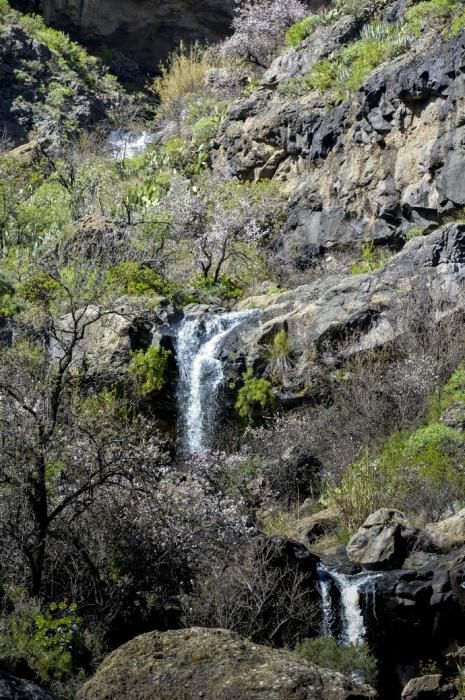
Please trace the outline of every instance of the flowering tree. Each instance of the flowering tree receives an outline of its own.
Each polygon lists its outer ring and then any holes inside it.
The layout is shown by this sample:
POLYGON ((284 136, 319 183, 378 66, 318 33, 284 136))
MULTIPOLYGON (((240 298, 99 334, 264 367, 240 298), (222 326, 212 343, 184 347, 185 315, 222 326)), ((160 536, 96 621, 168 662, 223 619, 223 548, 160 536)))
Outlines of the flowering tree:
POLYGON ((240 183, 219 173, 206 174, 203 179, 195 183, 180 177, 173 178, 164 204, 173 223, 174 236, 179 240, 188 239, 195 266, 199 268, 204 279, 210 279, 216 284, 229 263, 240 261, 249 262, 252 249, 269 236, 283 206, 277 187, 272 183, 240 183))
POLYGON ((304 17, 308 12, 303 3, 298 0, 247 0, 243 2, 236 0, 238 7, 237 12, 232 25, 234 32, 230 38, 223 43, 221 51, 224 56, 232 57, 266 68, 270 60, 282 43, 285 32, 294 22, 304 17))

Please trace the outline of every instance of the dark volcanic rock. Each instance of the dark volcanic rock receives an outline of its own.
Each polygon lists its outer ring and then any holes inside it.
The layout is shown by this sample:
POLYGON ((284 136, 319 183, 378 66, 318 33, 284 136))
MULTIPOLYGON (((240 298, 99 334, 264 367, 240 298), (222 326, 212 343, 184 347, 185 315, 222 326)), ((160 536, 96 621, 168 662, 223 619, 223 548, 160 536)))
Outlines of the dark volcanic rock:
POLYGON ((136 638, 111 654, 98 669, 96 675, 78 691, 77 700, 184 700, 200 697, 209 700, 254 700, 261 697, 270 700, 289 700, 297 698, 304 700, 362 700, 375 697, 375 693, 367 686, 355 683, 341 675, 306 662, 290 652, 280 651, 253 644, 226 630, 194 628, 185 630, 149 633, 136 638))
POLYGON ((53 696, 32 682, 22 679, 16 678, 6 673, 0 672, 0 696, 1 700, 54 700, 54 696, 53 696))
POLYGON ((350 100, 334 108, 328 107, 319 93, 310 92, 299 97, 290 97, 275 86, 300 76, 332 51, 338 42, 346 42, 355 29, 346 18, 331 26, 331 32, 320 31, 275 62, 268 71, 269 81, 245 100, 233 105, 218 144, 219 157, 225 157, 235 173, 246 180, 268 177, 285 180, 292 191, 289 219, 282 230, 282 257, 304 267, 318 254, 335 247, 344 247, 369 239, 397 246, 412 225, 429 230, 465 205, 465 183, 461 174, 465 168, 463 111, 465 107, 465 34, 446 42, 421 38, 409 52, 375 70, 350 100))

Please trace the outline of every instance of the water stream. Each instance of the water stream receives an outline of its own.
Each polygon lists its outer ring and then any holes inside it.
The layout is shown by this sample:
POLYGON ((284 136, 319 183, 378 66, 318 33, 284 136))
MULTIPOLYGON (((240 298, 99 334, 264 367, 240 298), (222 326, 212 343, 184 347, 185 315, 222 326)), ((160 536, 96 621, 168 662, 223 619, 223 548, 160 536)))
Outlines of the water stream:
POLYGON ((366 640, 366 630, 361 601, 364 595, 366 603, 370 596, 374 598, 375 586, 375 581, 382 574, 370 572, 364 572, 353 575, 343 574, 335 568, 330 568, 320 565, 318 572, 318 581, 321 598, 321 619, 320 634, 324 637, 333 636, 335 631, 339 631, 339 642, 343 644, 359 644, 366 640))
POLYGON ((187 316, 182 322, 177 334, 177 359, 179 370, 178 401, 179 411, 179 421, 178 432, 180 436, 181 448, 184 454, 196 454, 210 448, 214 432, 217 409, 217 394, 223 380, 223 365, 219 356, 230 333, 257 312, 251 311, 217 314, 204 314, 196 316, 187 316))

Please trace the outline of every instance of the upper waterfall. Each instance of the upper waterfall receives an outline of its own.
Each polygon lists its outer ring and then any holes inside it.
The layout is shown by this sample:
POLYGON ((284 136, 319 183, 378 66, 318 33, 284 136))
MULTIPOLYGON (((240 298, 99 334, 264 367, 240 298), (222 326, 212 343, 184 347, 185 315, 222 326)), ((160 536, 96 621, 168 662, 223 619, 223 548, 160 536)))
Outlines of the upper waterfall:
POLYGON ((365 640, 366 632, 364 617, 361 602, 361 595, 369 596, 374 593, 374 584, 380 573, 367 572, 351 575, 341 573, 335 568, 330 568, 320 565, 318 572, 318 579, 322 608, 320 632, 322 636, 331 636, 333 632, 333 624, 338 621, 339 635, 339 641, 343 644, 360 644, 365 640), (332 581, 338 590, 339 608, 339 615, 334 611, 331 593, 331 587, 332 581))
POLYGON ((250 311, 215 314, 208 313, 184 318, 177 333, 177 359, 179 370, 178 397, 178 425, 181 448, 185 454, 195 454, 209 448, 213 437, 217 407, 217 391, 223 380, 223 366, 219 357, 224 342, 233 329, 257 312, 250 311))

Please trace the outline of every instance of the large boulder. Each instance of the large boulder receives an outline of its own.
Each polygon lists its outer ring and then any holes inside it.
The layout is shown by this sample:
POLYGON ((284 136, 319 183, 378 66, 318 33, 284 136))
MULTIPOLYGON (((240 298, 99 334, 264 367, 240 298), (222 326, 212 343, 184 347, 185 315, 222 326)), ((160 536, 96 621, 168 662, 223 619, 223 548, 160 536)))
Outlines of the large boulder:
POLYGON ((197 697, 206 700, 249 700, 260 698, 271 700, 293 700, 298 697, 302 700, 362 700, 375 697, 374 691, 366 685, 358 684, 339 674, 313 665, 291 653, 257 645, 242 639, 236 634, 225 630, 194 628, 161 633, 153 632, 139 636, 115 651, 105 659, 93 678, 78 691, 76 700, 170 700, 190 700, 197 697))
POLYGON ((400 568, 403 564, 408 554, 417 544, 421 539, 421 532, 410 524, 402 512, 385 508, 381 508, 367 518, 362 526, 347 545, 347 554, 350 560, 361 565, 366 569, 379 570, 386 570, 400 568))

